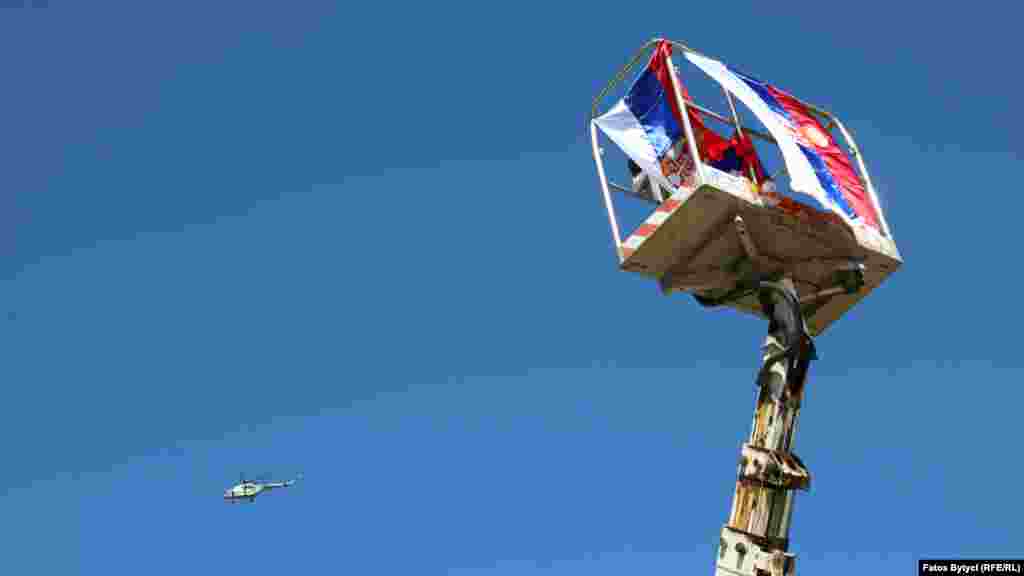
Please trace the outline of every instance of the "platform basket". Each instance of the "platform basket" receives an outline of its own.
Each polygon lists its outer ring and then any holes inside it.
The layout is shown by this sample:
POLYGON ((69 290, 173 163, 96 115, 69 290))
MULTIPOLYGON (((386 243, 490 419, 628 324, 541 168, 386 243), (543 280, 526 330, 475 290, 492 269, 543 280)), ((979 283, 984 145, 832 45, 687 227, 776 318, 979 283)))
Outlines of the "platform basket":
MULTIPOLYGON (((717 169, 700 158, 696 147, 691 144, 688 176, 670 190, 655 183, 645 199, 656 207, 637 228, 622 239, 610 190, 636 195, 639 190, 608 181, 596 118, 603 98, 625 79, 630 69, 654 44, 668 42, 683 52, 699 54, 681 43, 656 39, 646 45, 595 100, 589 117, 592 148, 621 270, 634 273, 656 281, 664 294, 691 293, 703 304, 716 303, 729 296, 724 304, 741 311, 763 316, 755 291, 743 291, 753 278, 767 279, 785 276, 792 279, 804 304, 804 315, 810 335, 819 335, 880 286, 903 262, 886 221, 861 153, 848 130, 835 115, 802 101, 797 101, 818 117, 825 132, 837 129, 855 163, 855 173, 878 215, 878 227, 842 218, 836 213, 799 202, 794 198, 760 190, 749 178, 717 169), (862 284, 853 289, 836 291, 838 272, 851 267, 863 269, 862 284), (742 228, 750 242, 743 242, 738 227, 742 228)), ((687 110, 697 111, 702 117, 727 124, 738 132, 778 145, 772 135, 741 125, 731 95, 726 92, 732 114, 719 114, 683 97, 678 89, 675 96, 689 139, 693 133, 687 110)))
MULTIPOLYGON (((687 292, 713 298, 722 295, 741 283, 751 264, 735 228, 735 217, 740 215, 759 254, 760 271, 767 276, 784 274, 793 279, 800 296, 806 297, 829 287, 836 267, 852 260, 865 265, 865 285, 854 294, 833 296, 817 309, 808 308, 806 318, 811 335, 818 335, 874 290, 901 265, 902 261, 893 241, 868 229, 850 227, 807 208, 803 211, 787 210, 753 191, 749 181, 704 165, 701 170, 707 182, 694 189, 680 189, 657 207, 649 217, 628 236, 620 246, 620 269, 656 280, 665 294, 687 292)), ((756 295, 751 294, 728 305, 740 311, 762 315, 756 295)))

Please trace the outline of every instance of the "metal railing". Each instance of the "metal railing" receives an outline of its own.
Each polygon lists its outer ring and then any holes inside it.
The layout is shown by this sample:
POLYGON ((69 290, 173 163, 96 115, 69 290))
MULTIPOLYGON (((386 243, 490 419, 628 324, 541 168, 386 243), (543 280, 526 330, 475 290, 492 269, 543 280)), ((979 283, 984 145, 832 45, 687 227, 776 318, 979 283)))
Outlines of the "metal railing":
MULTIPOLYGON (((617 251, 622 261, 621 236, 610 191, 611 186, 624 191, 623 187, 609 182, 606 175, 595 122, 601 102, 620 84, 625 80, 631 69, 647 55, 663 39, 655 38, 644 44, 594 99, 587 122, 591 135, 592 149, 617 251)), ((731 117, 725 116, 682 97, 675 74, 671 74, 676 96, 691 154, 695 160, 697 185, 705 183, 701 168, 702 164, 687 110, 687 106, 703 116, 731 126, 741 135, 746 134, 776 145, 776 140, 769 134, 741 124, 732 96, 723 86, 731 111, 731 117)), ((857 176, 870 195, 885 236, 892 240, 891 233, 860 151, 852 136, 840 120, 833 114, 819 107, 793 97, 796 101, 826 122, 826 132, 834 126, 839 130, 847 146, 848 152, 857 160, 857 176)), ((679 42, 666 40, 674 47, 685 53, 689 52, 707 58, 711 58, 679 42)))

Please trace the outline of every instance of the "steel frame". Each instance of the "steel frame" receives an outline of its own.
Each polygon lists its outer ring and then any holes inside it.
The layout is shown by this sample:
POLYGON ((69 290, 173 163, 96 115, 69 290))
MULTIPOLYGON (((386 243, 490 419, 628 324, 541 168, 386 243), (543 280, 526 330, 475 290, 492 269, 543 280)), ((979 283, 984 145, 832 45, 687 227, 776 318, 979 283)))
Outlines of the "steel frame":
MULTIPOLYGON (((587 121, 591 138, 592 152, 597 168, 602 192, 617 253, 621 264, 625 259, 622 250, 622 236, 616 215, 614 204, 604 166, 597 128, 595 122, 601 102, 614 88, 623 82, 631 69, 660 41, 666 40, 679 50, 710 58, 680 42, 655 37, 643 45, 629 61, 594 99, 587 121)), ((730 95, 726 92, 733 113, 731 118, 722 115, 681 97, 680 92, 676 86, 676 95, 693 158, 697 167, 697 186, 708 183, 702 174, 702 164, 693 135, 693 129, 686 110, 688 106, 705 116, 733 126, 739 131, 772 143, 776 142, 769 134, 741 125, 730 95)), ((876 207, 884 235, 892 241, 892 235, 860 150, 852 136, 837 116, 813 104, 797 99, 805 107, 827 121, 826 126, 838 128, 850 153, 857 161, 858 175, 876 207)))

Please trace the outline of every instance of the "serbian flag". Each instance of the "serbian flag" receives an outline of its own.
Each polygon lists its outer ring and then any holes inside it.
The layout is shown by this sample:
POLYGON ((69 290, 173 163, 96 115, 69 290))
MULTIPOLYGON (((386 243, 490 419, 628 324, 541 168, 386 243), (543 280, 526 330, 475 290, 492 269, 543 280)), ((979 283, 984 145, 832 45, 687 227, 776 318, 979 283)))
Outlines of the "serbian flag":
POLYGON ((731 139, 726 140, 707 128, 704 133, 702 154, 702 158, 710 165, 722 171, 731 173, 737 172, 746 177, 753 175, 758 185, 762 184, 768 177, 758 157, 753 144, 748 136, 737 131, 731 139))
MULTIPOLYGON (((640 168, 667 190, 673 190, 677 187, 666 178, 660 163, 685 136, 685 130, 671 76, 674 72, 671 61, 672 45, 666 41, 660 41, 647 65, 638 76, 623 99, 618 102, 606 113, 595 119, 596 125, 632 159, 640 168)), ((686 107, 695 134, 701 134, 704 128, 700 118, 692 108, 686 107)), ((685 89, 679 82, 684 100, 689 98, 685 89)))
POLYGON ((717 81, 751 109, 767 128, 779 145, 790 177, 792 190, 810 195, 851 223, 864 223, 880 231, 878 210, 859 179, 850 162, 831 136, 801 103, 788 94, 771 85, 738 72, 718 61, 687 52, 685 57, 717 81))

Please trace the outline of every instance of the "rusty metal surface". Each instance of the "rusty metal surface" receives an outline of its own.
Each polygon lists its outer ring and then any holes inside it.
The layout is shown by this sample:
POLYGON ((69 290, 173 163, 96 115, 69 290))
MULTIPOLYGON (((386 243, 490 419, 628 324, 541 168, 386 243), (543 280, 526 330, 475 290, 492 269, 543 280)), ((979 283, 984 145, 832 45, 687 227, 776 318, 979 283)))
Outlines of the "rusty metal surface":
POLYGON ((739 468, 739 476, 741 481, 756 483, 787 489, 804 490, 809 490, 810 484, 810 474, 797 456, 790 453, 770 450, 744 443, 739 468))
POLYGON ((730 527, 764 539, 766 543, 777 545, 787 540, 785 520, 788 513, 787 506, 791 503, 785 488, 756 483, 745 482, 741 480, 736 483, 734 514, 727 524, 730 527))
POLYGON ((755 576, 795 576, 796 556, 782 549, 765 546, 762 540, 745 533, 725 527, 721 532, 716 564, 716 576, 736 576, 737 574, 755 576))

